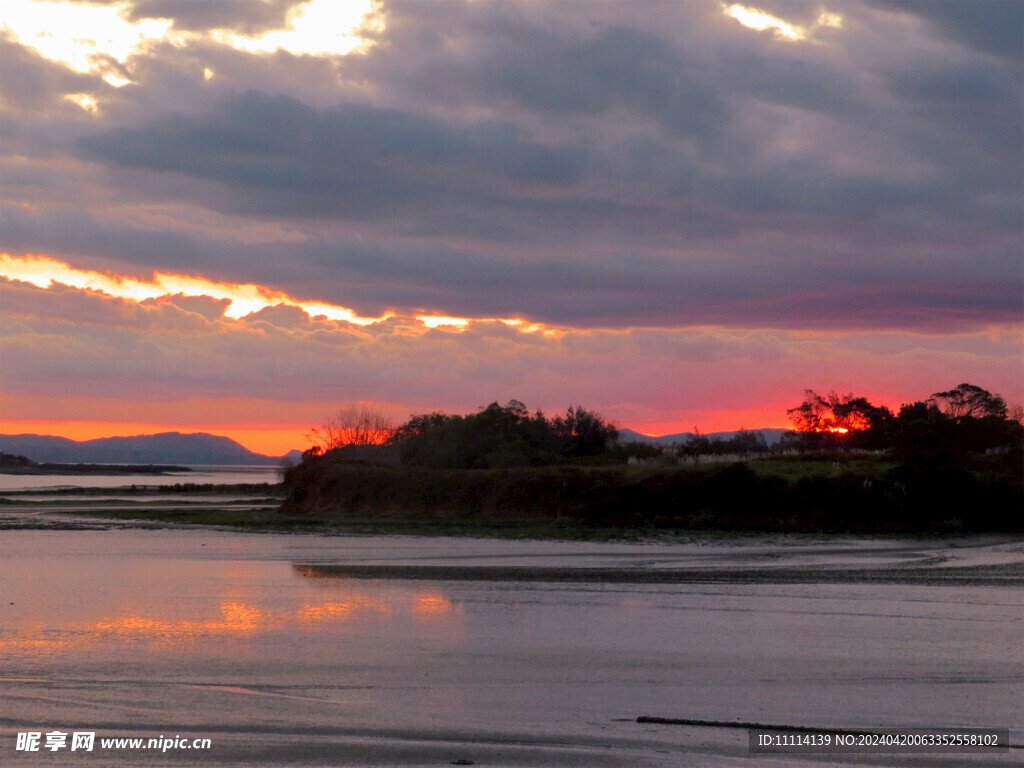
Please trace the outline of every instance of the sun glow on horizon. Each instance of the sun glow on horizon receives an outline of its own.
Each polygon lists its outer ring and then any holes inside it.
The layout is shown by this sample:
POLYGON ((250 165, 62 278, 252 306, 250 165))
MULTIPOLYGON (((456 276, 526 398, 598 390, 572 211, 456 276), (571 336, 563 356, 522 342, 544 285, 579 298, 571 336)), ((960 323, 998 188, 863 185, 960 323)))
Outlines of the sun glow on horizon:
POLYGON ((761 407, 746 409, 705 409, 694 411, 688 416, 681 417, 677 415, 663 420, 657 420, 641 418, 627 419, 611 419, 620 428, 624 427, 649 437, 657 437, 695 432, 695 427, 703 434, 739 431, 745 429, 792 429, 785 417, 785 405, 766 405, 761 407))

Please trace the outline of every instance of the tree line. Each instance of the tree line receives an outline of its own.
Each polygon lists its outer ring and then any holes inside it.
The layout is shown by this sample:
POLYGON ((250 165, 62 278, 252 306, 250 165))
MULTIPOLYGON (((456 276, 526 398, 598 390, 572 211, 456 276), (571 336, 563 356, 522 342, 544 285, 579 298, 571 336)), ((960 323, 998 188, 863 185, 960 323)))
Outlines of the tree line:
POLYGON ((741 430, 728 440, 707 437, 698 431, 681 444, 671 447, 635 443, 619 445, 617 428, 597 413, 578 405, 569 407, 564 414, 549 418, 540 409, 531 413, 521 401, 511 400, 503 406, 494 402, 472 414, 460 415, 437 411, 415 414, 396 427, 378 411, 363 404, 347 406, 307 435, 316 445, 305 453, 308 459, 328 453, 340 460, 453 469, 481 469, 595 461, 618 462, 636 459, 764 454, 773 450, 782 452, 857 449, 888 451, 898 459, 925 458, 955 462, 970 454, 1023 444, 1024 432, 1017 409, 1009 409, 1003 397, 966 382, 950 390, 934 393, 925 400, 903 404, 897 413, 855 394, 819 393, 806 389, 802 403, 786 412, 794 425, 777 446, 769 446, 760 432, 741 430))
POLYGON ((405 466, 462 469, 480 469, 554 464, 606 455, 618 438, 618 430, 597 413, 578 406, 570 406, 563 415, 548 418, 540 409, 531 414, 521 401, 511 400, 504 406, 494 402, 473 414, 457 415, 438 412, 416 414, 398 427, 387 425, 374 413, 364 409, 344 410, 310 435, 320 441, 307 455, 316 456, 332 450, 353 459, 376 459, 405 466))
POLYGON ((875 406, 866 399, 852 394, 842 395, 832 392, 823 396, 811 390, 806 390, 803 402, 787 412, 796 430, 784 436, 783 447, 810 450, 830 447, 892 450, 897 457, 950 455, 956 456, 1004 447, 1019 446, 1024 438, 1020 408, 1009 409, 1004 398, 971 383, 963 383, 952 389, 934 393, 925 400, 903 404, 897 413, 885 406, 875 406))
POLYGON ((419 413, 394 428, 360 406, 336 418, 319 436, 334 439, 307 451, 301 464, 285 471, 288 498, 282 509, 296 521, 348 519, 365 522, 404 516, 414 531, 431 519, 448 524, 490 526, 565 521, 586 526, 696 528, 743 530, 861 530, 865 531, 1020 530, 1024 482, 1024 427, 1003 398, 967 383, 891 410, 852 394, 806 392, 803 401, 788 411, 795 427, 779 445, 768 447, 760 433, 741 431, 727 441, 696 434, 680 445, 620 444, 616 427, 594 412, 577 405, 552 418, 519 402, 493 403, 471 414, 419 413), (740 460, 692 461, 684 470, 679 458, 740 453, 740 460), (750 461, 742 457, 767 453, 766 460, 750 461), (652 459, 626 467, 631 457, 652 459))

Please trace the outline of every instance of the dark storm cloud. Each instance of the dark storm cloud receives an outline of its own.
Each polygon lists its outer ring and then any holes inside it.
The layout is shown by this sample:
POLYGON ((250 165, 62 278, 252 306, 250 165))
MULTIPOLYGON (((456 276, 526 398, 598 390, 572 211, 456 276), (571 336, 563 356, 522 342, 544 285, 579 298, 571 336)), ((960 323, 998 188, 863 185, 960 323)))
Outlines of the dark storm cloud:
POLYGON ((80 258, 103 259, 132 264, 144 272, 162 269, 172 263, 180 271, 194 272, 226 255, 224 249, 215 249, 205 240, 175 229, 160 229, 149 226, 137 226, 123 221, 109 222, 81 210, 36 211, 10 206, 0 206, 0 229, 3 233, 4 249, 17 253, 46 253, 58 258, 80 258))
POLYGON ((234 193, 228 207, 245 212, 291 216, 375 219, 418 205, 427 211, 467 198, 492 198, 572 185, 578 181, 584 151, 580 148, 550 148, 530 141, 517 126, 495 120, 467 128, 446 126, 421 116, 351 103, 320 113, 291 98, 249 92, 220 105, 214 113, 198 117, 178 118, 137 129, 117 131, 81 142, 86 155, 105 162, 157 171, 197 176, 219 183, 234 193))
POLYGON ((933 0, 868 0, 871 4, 919 16, 934 26, 943 36, 968 46, 980 52, 1019 59, 1024 55, 1024 4, 1013 0, 972 0, 968 2, 937 2, 933 0))
MULTIPOLYGON (((289 9, 307 0, 132 0, 124 17, 133 22, 148 19, 171 19, 176 30, 198 31, 213 29, 229 29, 248 35, 256 35, 266 31, 284 27, 289 9)), ((120 5, 125 0, 72 0, 92 5, 120 5)))
POLYGON ((512 36, 518 43, 514 46, 495 44, 494 54, 473 62, 463 72, 456 72, 450 61, 435 61, 421 71, 416 84, 422 88, 439 87, 453 74, 486 101, 513 104, 541 113, 562 116, 596 115, 619 109, 652 116, 674 134, 704 138, 725 127, 730 117, 730 108, 712 82, 708 82, 698 63, 672 42, 647 31, 612 26, 585 38, 561 36, 529 24, 502 24, 486 31, 490 35, 512 36))
POLYGON ((1006 281, 1005 270, 940 254, 930 254, 900 267, 850 254, 808 248, 807 253, 768 254, 756 263, 745 262, 743 279, 736 278, 734 261, 724 254, 694 255, 671 258, 621 253, 577 264, 556 250, 525 260, 506 252, 459 251, 439 244, 365 243, 354 239, 300 243, 278 242, 245 245, 229 241, 212 243, 178 237, 172 231, 129 229, 84 219, 34 218, 20 213, 3 221, 13 240, 25 237, 18 231, 31 224, 37 233, 31 241, 79 265, 106 268, 117 259, 137 265, 133 272, 140 275, 174 261, 178 270, 231 282, 244 270, 245 280, 271 284, 301 298, 329 298, 371 316, 392 308, 411 313, 422 308, 467 316, 521 316, 543 322, 581 326, 678 325, 718 324, 751 327, 767 322, 776 327, 908 327, 944 329, 957 325, 974 328, 989 322, 1013 322, 1018 313, 1019 281, 1006 281))
MULTIPOLYGON (((1019 150, 1022 133, 1021 105, 1024 80, 1018 72, 1005 71, 986 62, 967 61, 948 65, 929 61, 927 66, 913 65, 892 69, 885 73, 891 93, 904 102, 918 109, 917 117, 926 125, 935 121, 943 121, 932 133, 943 140, 944 149, 959 149, 963 159, 973 163, 998 164, 1019 150)), ((950 160, 960 159, 954 153, 950 160)), ((993 179, 1003 174, 992 173, 993 179)))
POLYGON ((251 0, 203 0, 199 2, 182 2, 178 0, 135 0, 128 17, 132 21, 148 18, 172 18, 174 28, 184 30, 229 29, 251 35, 285 26, 288 9, 302 0, 276 0, 255 2, 251 0))

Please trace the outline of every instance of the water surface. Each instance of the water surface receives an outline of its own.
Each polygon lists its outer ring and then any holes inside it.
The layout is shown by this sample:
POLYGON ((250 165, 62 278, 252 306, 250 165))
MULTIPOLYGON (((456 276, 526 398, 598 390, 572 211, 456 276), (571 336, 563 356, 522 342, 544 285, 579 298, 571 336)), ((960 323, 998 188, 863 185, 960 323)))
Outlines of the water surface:
MULTIPOLYGON (((919 541, 792 537, 707 539, 675 544, 607 544, 401 537, 317 537, 207 531, 110 529, 0 531, 0 646, 4 658, 1 719, 4 765, 254 765, 427 766, 467 759, 478 765, 597 766, 751 765, 745 730, 637 724, 638 715, 844 728, 973 726, 1013 728, 1018 744, 1024 734, 1024 604, 1019 586, 984 586, 965 580, 937 586, 882 582, 832 584, 810 575, 806 583, 704 583, 656 584, 333 577, 328 566, 363 564, 412 565, 666 569, 835 566, 896 571, 904 566, 980 564, 997 569, 1021 562, 1020 542, 996 538, 919 541), (89 756, 67 751, 28 756, 13 750, 15 731, 55 729, 114 735, 210 737, 214 748, 204 753, 110 751, 89 756)), ((757 765, 894 764, 892 755, 798 757, 766 754, 755 759, 757 765)), ((900 755, 899 765, 1014 764, 1020 751, 1007 755, 900 755)))
POLYGON ((275 467, 229 466, 194 466, 187 472, 170 472, 157 475, 143 474, 74 474, 30 475, 0 474, 0 492, 35 490, 47 490, 61 488, 103 488, 146 487, 191 483, 224 485, 237 484, 276 483, 280 481, 280 469, 275 467))

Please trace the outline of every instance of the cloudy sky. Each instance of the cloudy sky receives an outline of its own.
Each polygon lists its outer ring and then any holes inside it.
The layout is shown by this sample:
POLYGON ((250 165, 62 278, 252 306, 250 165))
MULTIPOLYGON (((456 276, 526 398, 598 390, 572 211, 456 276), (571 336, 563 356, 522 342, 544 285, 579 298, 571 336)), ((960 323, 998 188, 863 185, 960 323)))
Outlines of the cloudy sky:
POLYGON ((4 430, 85 437, 170 430, 217 432, 269 454, 307 446, 303 434, 342 403, 369 401, 397 419, 422 410, 466 411, 513 397, 550 413, 580 403, 623 425, 650 433, 784 425, 805 388, 855 393, 892 407, 968 381, 1024 402, 1022 211, 1024 3, 897 0, 758 1, 741 7, 710 0, 503 2, 261 0, 36 2, 5 0, 0 8, 0 195, 0 412, 4 430))

